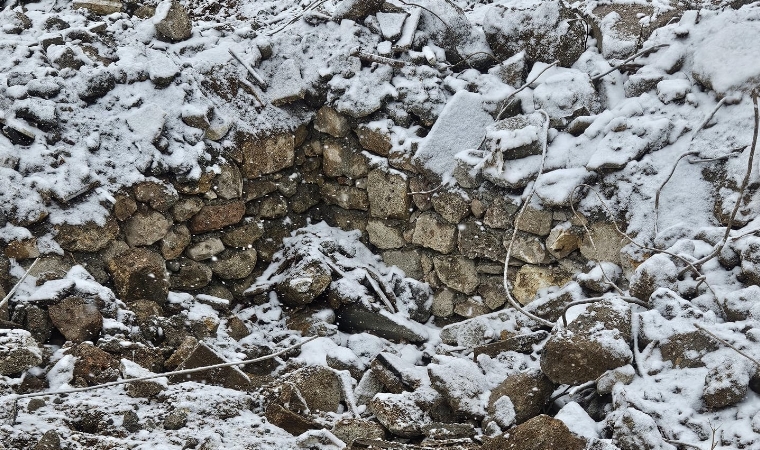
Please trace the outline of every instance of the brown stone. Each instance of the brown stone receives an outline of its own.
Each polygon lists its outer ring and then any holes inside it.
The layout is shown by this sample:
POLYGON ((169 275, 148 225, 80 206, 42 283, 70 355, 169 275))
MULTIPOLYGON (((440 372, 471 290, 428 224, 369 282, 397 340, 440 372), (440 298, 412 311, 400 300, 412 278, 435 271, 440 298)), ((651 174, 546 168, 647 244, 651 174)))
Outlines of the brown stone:
POLYGON ((489 414, 494 415, 495 411, 495 404, 498 399, 504 396, 509 397, 513 405, 515 413, 515 423, 520 424, 540 414, 544 405, 553 393, 554 389, 554 384, 538 369, 533 370, 509 376, 498 386, 492 390, 489 400, 488 409, 489 414))
POLYGON ((4 255, 9 258, 20 260, 35 258, 39 257, 40 253, 37 247, 37 242, 36 238, 28 238, 26 239, 18 239, 9 242, 4 250, 4 255))
POLYGON ((72 348, 70 352, 76 359, 74 366, 73 374, 75 382, 80 379, 90 386, 104 383, 114 381, 119 377, 119 362, 113 356, 88 342, 84 342, 72 348))
POLYGON ((94 222, 88 222, 82 225, 73 225, 65 224, 57 226, 58 233, 56 239, 64 250, 75 252, 96 252, 106 247, 117 235, 119 231, 118 223, 112 218, 108 218, 104 224, 100 225, 94 222))
POLYGON ((168 185, 161 183, 151 181, 147 181, 136 184, 134 188, 135 199, 140 202, 149 204, 151 208, 157 211, 164 212, 173 206, 178 201, 178 194, 168 185))
POLYGON ((248 178, 255 178, 267 174, 273 173, 292 166, 294 162, 295 152, 295 136, 289 131, 283 133, 264 136, 256 136, 241 132, 236 135, 237 144, 243 155, 242 174, 248 178))
POLYGON ((543 414, 511 429, 505 434, 485 440, 481 450, 585 450, 587 441, 574 435, 562 421, 543 414))
POLYGON ((357 127, 356 132, 361 146, 365 149, 381 156, 387 157, 392 147, 390 135, 388 131, 375 128, 368 124, 362 124, 357 127))
POLYGON ((64 299, 59 303, 52 305, 48 308, 48 313, 53 324, 63 335, 68 340, 76 343, 80 343, 84 341, 95 341, 101 331, 103 323, 103 318, 97 306, 93 302, 77 297, 69 297, 64 299))
MULTIPOLYGON (((234 366, 230 366, 183 375, 175 375, 170 378, 170 382, 177 383, 187 381, 193 381, 221 386, 231 389, 244 390, 250 387, 250 380, 240 369, 234 366)), ((198 343, 192 351, 187 357, 177 368, 177 370, 183 370, 225 363, 226 361, 203 343, 198 343)))
POLYGON ((163 258, 158 254, 144 248, 133 248, 107 261, 107 267, 112 276, 117 293, 122 300, 127 301, 142 299, 149 299, 161 304, 165 303, 168 295, 169 283, 163 258))
POLYGON ((195 215, 191 219, 189 223, 189 227, 192 233, 201 233, 221 229, 227 226, 239 223, 245 213, 245 203, 241 201, 231 201, 231 202, 213 205, 206 205, 195 215))
POLYGON ((370 212, 372 217, 384 219, 407 219, 410 214, 410 206, 411 200, 408 194, 409 183, 407 177, 401 173, 397 172, 387 172, 377 169, 369 173, 367 181, 367 193, 369 198, 370 212))

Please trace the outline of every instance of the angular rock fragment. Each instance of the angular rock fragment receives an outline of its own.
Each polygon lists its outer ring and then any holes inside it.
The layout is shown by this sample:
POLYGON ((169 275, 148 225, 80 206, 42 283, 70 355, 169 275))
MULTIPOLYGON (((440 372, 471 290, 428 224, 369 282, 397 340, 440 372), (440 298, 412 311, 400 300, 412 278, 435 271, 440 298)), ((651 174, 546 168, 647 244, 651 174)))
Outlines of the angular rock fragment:
POLYGON ((8 375, 17 374, 42 363, 42 353, 36 342, 28 331, 20 329, 0 329, 0 375, 8 375))
POLYGON ((158 5, 154 18, 155 28, 157 33, 160 38, 171 42, 177 42, 185 40, 191 37, 192 33, 192 24, 189 16, 186 10, 179 2, 171 0, 165 0, 158 5))
POLYGON ((84 341, 91 341, 95 342, 102 329, 103 321, 103 317, 94 301, 85 299, 78 297, 68 297, 57 303, 52 305, 47 309, 52 323, 63 335, 66 339, 75 343, 80 343, 84 341))

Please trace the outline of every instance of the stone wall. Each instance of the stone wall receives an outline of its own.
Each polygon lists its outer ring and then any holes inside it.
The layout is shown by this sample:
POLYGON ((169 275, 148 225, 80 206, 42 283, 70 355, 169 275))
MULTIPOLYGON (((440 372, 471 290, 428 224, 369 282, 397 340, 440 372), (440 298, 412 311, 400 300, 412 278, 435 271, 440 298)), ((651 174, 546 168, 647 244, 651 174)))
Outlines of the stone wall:
MULTIPOLYGON (((170 290, 207 294, 230 300, 245 301, 244 291, 263 272, 285 236, 308 223, 324 221, 341 229, 362 231, 362 241, 382 256, 386 264, 399 266, 408 276, 429 283, 435 293, 432 311, 437 318, 447 320, 478 315, 499 309, 507 300, 502 283, 503 266, 513 227, 517 227, 509 272, 516 298, 525 304, 533 299, 538 289, 566 284, 591 258, 617 262, 624 243, 610 223, 587 221, 567 207, 543 208, 538 202, 527 207, 519 223, 514 223, 520 204, 521 189, 512 190, 483 181, 476 188, 442 187, 434 177, 420 169, 408 154, 395 154, 389 133, 368 123, 359 123, 325 105, 297 128, 253 135, 242 131, 229 132, 236 142, 236 151, 195 180, 157 179, 141 182, 115 194, 111 216, 103 223, 56 226, 56 240, 66 255, 45 257, 46 268, 81 263, 102 283, 109 283, 126 303, 148 298, 162 306, 170 290)), ((6 243, 5 257, 21 260, 41 256, 35 237, 6 243)), ((202 128, 208 121, 183 119, 202 128)))

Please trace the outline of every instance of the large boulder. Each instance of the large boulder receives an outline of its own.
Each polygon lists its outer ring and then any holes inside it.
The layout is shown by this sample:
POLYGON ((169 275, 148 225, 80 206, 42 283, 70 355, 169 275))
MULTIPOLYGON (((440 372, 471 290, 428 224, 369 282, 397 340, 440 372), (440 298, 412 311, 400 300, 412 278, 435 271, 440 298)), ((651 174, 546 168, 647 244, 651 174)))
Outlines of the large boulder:
POLYGON ((107 267, 113 279, 117 293, 122 300, 127 301, 143 299, 150 299, 164 305, 168 296, 169 283, 163 258, 158 253, 142 248, 134 248, 118 255, 107 262, 107 267))
POLYGON ((569 67, 583 54, 586 32, 584 24, 568 9, 564 7, 561 1, 547 1, 543 2, 524 2, 517 6, 495 5, 486 13, 483 27, 488 41, 498 60, 505 60, 524 50, 530 64, 537 61, 549 63, 559 60, 561 66, 569 67))
POLYGON ((56 304, 52 305, 48 308, 48 313, 53 324, 63 335, 66 339, 75 343, 80 343, 84 341, 96 341, 103 324, 103 317, 94 301, 85 299, 78 297, 69 297, 56 304))
POLYGON ((155 24, 155 28, 158 35, 161 39, 173 42, 183 41, 191 37, 192 33, 192 24, 189 15, 183 6, 178 1, 166 0, 159 4, 156 10, 156 14, 153 19, 155 24))
POLYGON ((541 369, 554 383, 576 385, 596 379, 608 370, 617 368, 631 363, 633 355, 630 347, 631 337, 631 310, 629 304, 621 300, 602 300, 592 305, 565 328, 555 329, 546 344, 541 356, 541 369))

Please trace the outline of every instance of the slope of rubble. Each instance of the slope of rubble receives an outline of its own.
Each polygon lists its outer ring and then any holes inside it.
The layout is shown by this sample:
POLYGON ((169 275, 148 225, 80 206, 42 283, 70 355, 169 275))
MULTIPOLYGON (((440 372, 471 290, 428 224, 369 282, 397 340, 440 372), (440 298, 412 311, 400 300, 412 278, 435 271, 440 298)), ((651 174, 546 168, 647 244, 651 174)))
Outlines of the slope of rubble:
POLYGON ((80 0, 5 1, 0 14, 0 250, 0 449, 564 449, 615 450, 748 449, 760 442, 760 253, 757 161, 760 6, 749 1, 688 3, 632 1, 445 0, 346 0, 229 2, 80 0))

